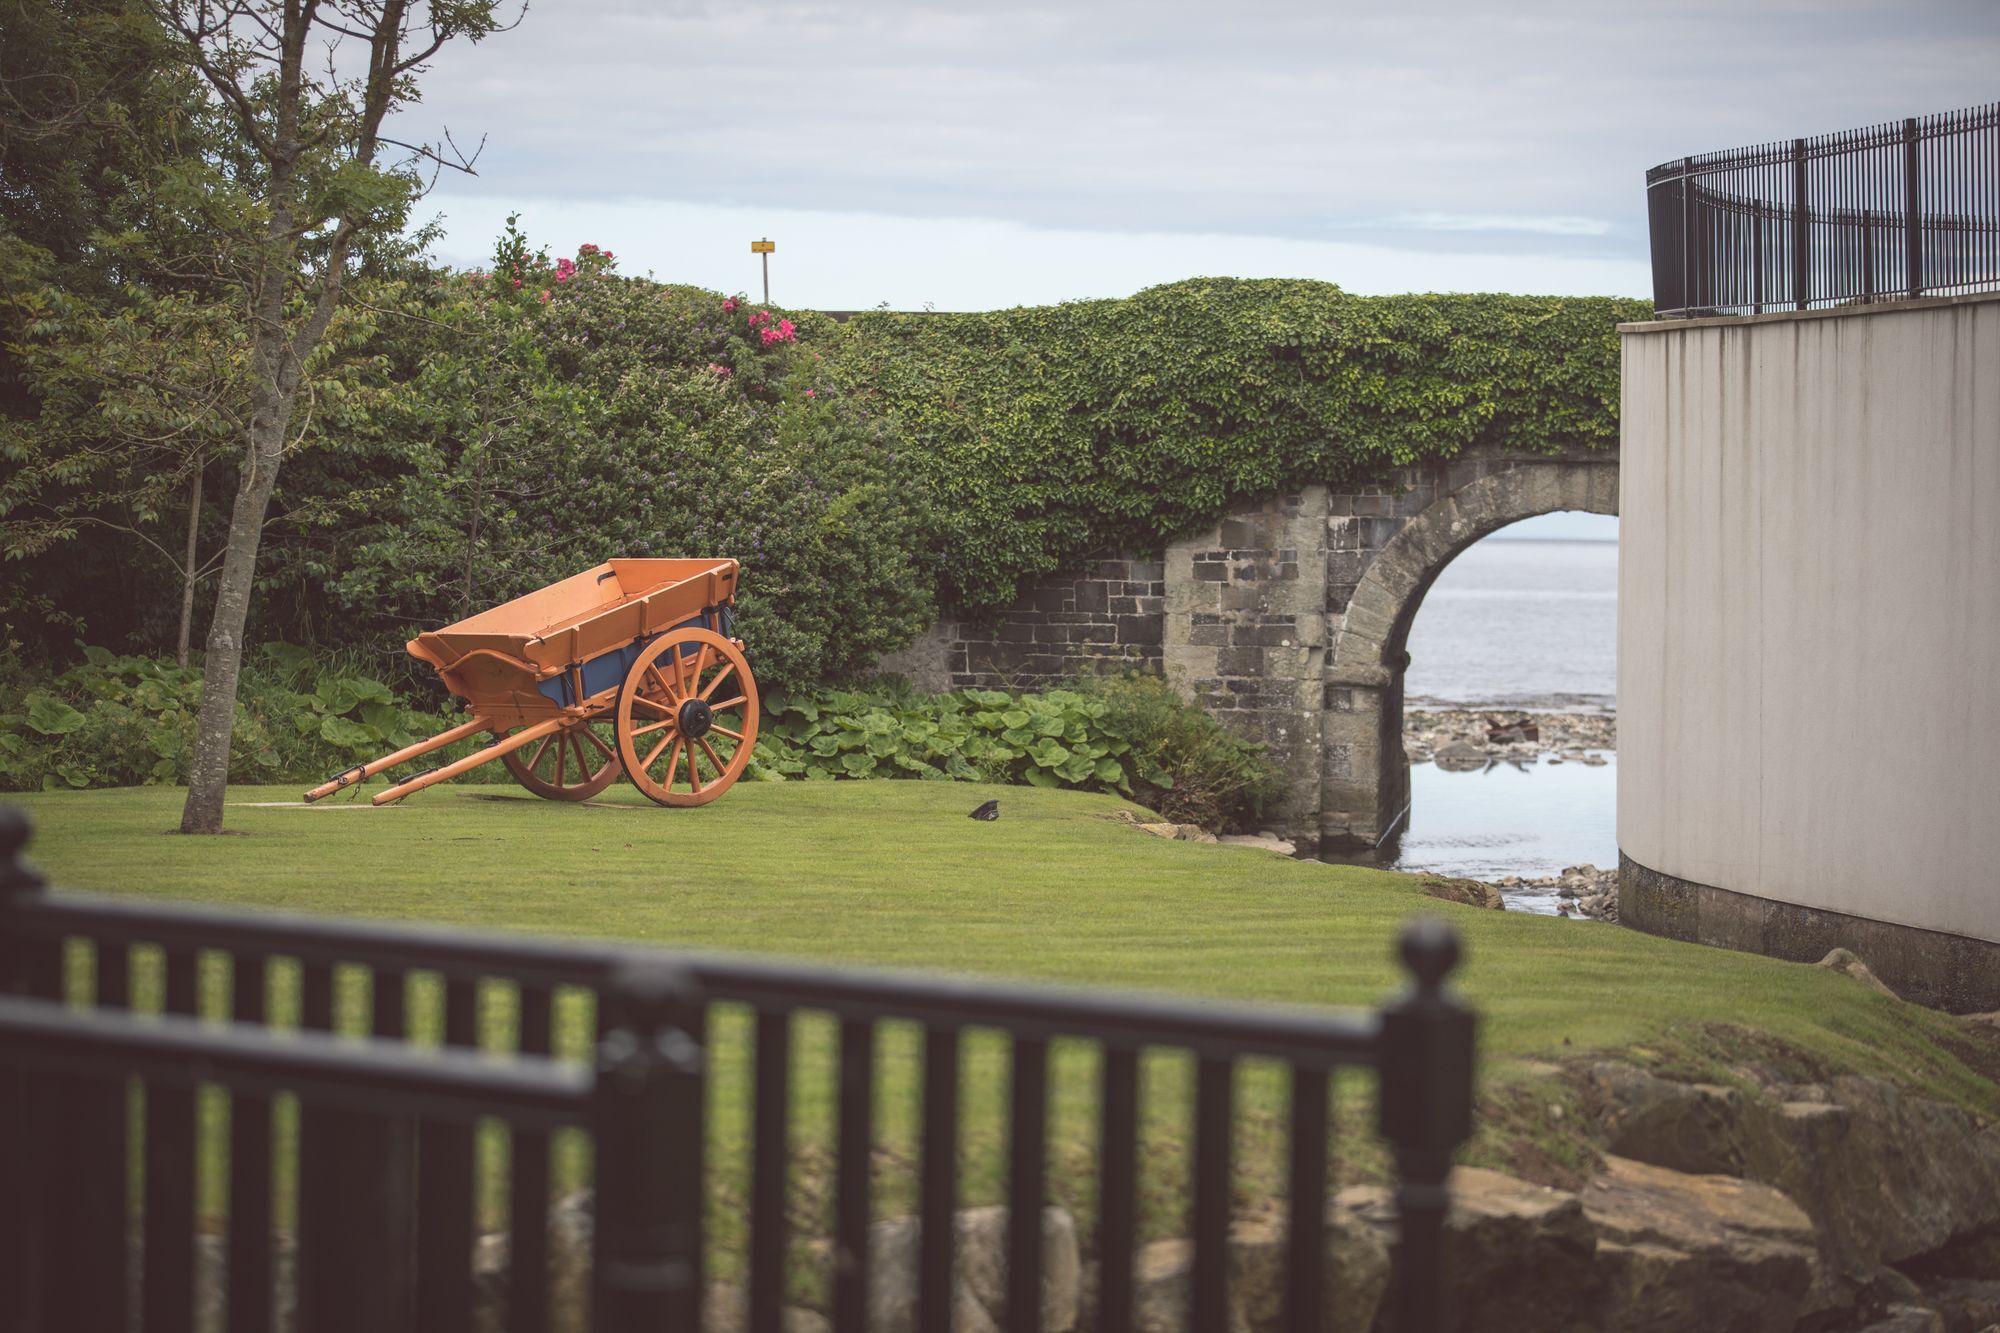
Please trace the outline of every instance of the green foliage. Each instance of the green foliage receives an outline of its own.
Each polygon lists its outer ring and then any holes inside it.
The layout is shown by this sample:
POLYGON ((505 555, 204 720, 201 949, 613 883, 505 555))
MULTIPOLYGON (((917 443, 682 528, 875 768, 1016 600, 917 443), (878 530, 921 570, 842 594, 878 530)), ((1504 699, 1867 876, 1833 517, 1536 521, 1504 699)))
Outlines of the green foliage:
POLYGON ((1078 689, 1029 693, 977 690, 930 697, 891 690, 833 691, 768 703, 749 776, 761 778, 838 779, 895 778, 997 782, 1121 793, 1172 818, 1217 830, 1255 815, 1273 791, 1276 775, 1257 746, 1229 735, 1210 716, 1183 701, 1155 677, 1135 675, 1094 678, 1078 689))
POLYGON ((1240 499, 1310 482, 1351 480, 1399 464, 1450 457, 1477 444, 1546 452, 1616 445, 1618 377, 1617 322, 1645 317, 1647 304, 1628 300, 1466 295, 1354 297, 1329 284, 1302 280, 1196 279, 1148 289, 1133 297, 969 314, 863 314, 850 323, 834 372, 847 393, 872 400, 922 443, 924 475, 948 519, 942 598, 973 610, 995 610, 1013 600, 1021 583, 1104 546, 1157 544, 1214 520, 1240 499))
POLYGON ((416 628, 447 623, 615 556, 736 556, 746 564, 739 628, 766 687, 799 689, 868 670, 878 655, 910 641, 934 618, 933 533, 937 525, 913 458, 893 426, 831 393, 816 344, 824 324, 790 321, 709 292, 617 277, 612 256, 592 245, 551 263, 515 235, 503 239, 495 273, 461 275, 422 291, 421 319, 404 323, 387 351, 403 386, 371 409, 372 457, 391 459, 392 482, 361 522, 344 526, 320 567, 334 604, 328 619, 397 646, 416 628), (789 336, 766 343, 763 333, 783 327, 789 336))
MULTIPOLYGON (((148 658, 119 656, 94 646, 85 650, 85 660, 44 684, 16 681, 0 686, 0 790, 44 790, 183 783, 186 775, 202 684, 202 671, 148 658)), ((339 660, 274 642, 247 659, 238 692, 230 768, 232 780, 249 782, 312 781, 401 747, 449 726, 456 718, 428 715, 399 703, 387 685, 353 670, 339 660)))

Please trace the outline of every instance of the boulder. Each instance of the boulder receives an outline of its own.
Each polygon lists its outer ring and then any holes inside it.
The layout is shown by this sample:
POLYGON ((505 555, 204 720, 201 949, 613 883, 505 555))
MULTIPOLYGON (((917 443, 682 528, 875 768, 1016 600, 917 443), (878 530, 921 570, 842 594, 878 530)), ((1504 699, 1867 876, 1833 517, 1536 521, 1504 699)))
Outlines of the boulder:
MULTIPOLYGON (((1590 1073, 1606 1146, 1616 1155, 1687 1173, 1737 1175, 1778 1189, 1805 1211, 1815 1226, 1819 1259, 1806 1313, 1844 1306, 1888 1266, 1942 1251, 1961 1238, 1969 1248, 1986 1228, 2000 1228, 2000 1128, 1979 1126, 1968 1113, 1911 1095, 1882 1080, 1843 1075, 1824 1085, 1773 1085, 1780 1102, 1718 1085, 1677 1083, 1622 1064, 1600 1063, 1590 1073)), ((1970 1248, 1953 1276, 1985 1276, 1970 1248)))
MULTIPOLYGON (((1329 1208, 1325 1222, 1325 1279, 1321 1298, 1324 1333, 1365 1333, 1372 1325, 1388 1284, 1389 1246, 1377 1227, 1354 1211, 1337 1205, 1329 1208)), ((1285 1224, 1276 1217, 1238 1219, 1229 1236, 1232 1318, 1255 1333, 1276 1333, 1284 1327, 1288 1242, 1285 1224)))
POLYGON ((1924 1284, 1917 1303, 1936 1312, 1941 1318, 1946 1333, 1975 1333, 2000 1323, 2000 1281, 1943 1279, 1924 1284))
POLYGON ((1706 1333, 1760 1333, 1790 1329, 1804 1308, 1816 1258, 1812 1223, 1798 1207, 1774 1188, 1727 1176, 1688 1174, 1612 1155, 1582 1194, 1583 1209, 1598 1238, 1584 1325, 1643 1333, 1698 1329, 1706 1333))
MULTIPOLYGON (((1008 1210, 1004 1205, 961 1210, 955 1217, 958 1280, 966 1299, 980 1307, 995 1326, 1003 1323, 1005 1307, 1008 1210)), ((1069 1333, 1076 1326, 1081 1283, 1081 1257, 1075 1220, 1065 1209, 1050 1206, 1043 1211, 1043 1266, 1041 1327, 1049 1333, 1069 1333)))
MULTIPOLYGON (((1135 1257, 1133 1275, 1133 1333, 1187 1333, 1194 1244, 1185 1240, 1160 1240, 1142 1246, 1135 1257)), ((1232 1299, 1227 1330, 1204 1330, 1200 1333, 1251 1333, 1241 1301, 1232 1299)))
POLYGON ((1295 853, 1295 844, 1272 833, 1261 832, 1254 834, 1221 835, 1218 840, 1221 844, 1256 848, 1291 858, 1295 853))
POLYGON ((1427 875, 1421 879, 1420 888, 1425 895, 1442 900, 1485 909, 1504 910, 1505 906, 1501 892, 1496 886, 1472 879, 1427 875))
POLYGON ((1880 1317, 1855 1327, 1854 1333, 1949 1333, 1948 1326, 1940 1313, 1932 1309, 1903 1305, 1895 1305, 1885 1308, 1880 1317))
MULTIPOLYGON (((1481 1168, 1458 1167, 1450 1175, 1451 1205, 1445 1224, 1445 1245, 1451 1285, 1449 1304, 1460 1313, 1459 1327, 1501 1333, 1533 1333, 1561 1327, 1587 1292, 1597 1240, 1580 1197, 1481 1168)), ((1386 1242, 1395 1238, 1392 1193, 1384 1187, 1360 1186, 1341 1191, 1335 1204, 1372 1225, 1386 1242)))
POLYGON ((1837 972, 1861 983, 1883 994, 1893 996, 1894 992, 1874 974, 1870 968, 1855 954, 1844 948, 1834 948, 1814 966, 1837 972))

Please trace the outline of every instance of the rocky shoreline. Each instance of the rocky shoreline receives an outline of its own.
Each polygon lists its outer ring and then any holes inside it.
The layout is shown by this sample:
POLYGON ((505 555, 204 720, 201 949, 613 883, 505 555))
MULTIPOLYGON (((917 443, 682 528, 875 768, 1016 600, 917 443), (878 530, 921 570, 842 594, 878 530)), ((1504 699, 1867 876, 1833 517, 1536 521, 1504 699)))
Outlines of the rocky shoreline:
POLYGON ((1614 713, 1536 713, 1513 710, 1406 710, 1404 720, 1404 750, 1411 763, 1433 762, 1450 771, 1472 771, 1497 763, 1574 762, 1595 766, 1606 763, 1604 754, 1616 749, 1616 717, 1614 713))

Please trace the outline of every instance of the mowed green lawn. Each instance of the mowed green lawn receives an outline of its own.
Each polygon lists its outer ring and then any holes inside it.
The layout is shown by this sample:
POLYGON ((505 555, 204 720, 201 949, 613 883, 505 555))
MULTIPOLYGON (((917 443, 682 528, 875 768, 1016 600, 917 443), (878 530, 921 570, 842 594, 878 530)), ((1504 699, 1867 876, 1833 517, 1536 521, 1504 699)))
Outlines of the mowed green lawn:
MULTIPOLYGON (((1491 1114, 1474 1158, 1554 1170, 1577 1150, 1568 1128, 1539 1113, 1566 1095, 1547 1065, 1614 1049, 1657 1064, 1715 1072, 1747 1050, 1884 1076, 1991 1114, 2000 1110, 2000 1090, 1966 1062, 1985 1063, 1959 1021, 1893 1000, 1828 971, 1656 939, 1610 925, 1468 909, 1421 897, 1410 876, 1285 860, 1262 851, 1158 839, 1104 817, 1128 805, 1108 796, 966 784, 884 782, 741 784, 704 809, 660 810, 621 785, 585 806, 544 802, 510 787, 445 786, 385 810, 339 800, 310 808, 260 806, 297 800, 293 789, 233 789, 226 838, 172 837, 182 793, 160 788, 18 797, 38 827, 30 855, 58 887, 271 909, 444 923, 552 937, 597 937, 854 964, 1314 1005, 1375 1005, 1402 984, 1392 954, 1398 926, 1418 911, 1446 916, 1467 944, 1461 990, 1479 1010, 1491 1114), (965 818, 972 806, 997 796, 1002 816, 991 824, 965 818)), ((883 1213, 907 1209, 911 1198, 919 1057, 913 1033, 888 1029, 882 1041, 878 1183, 883 1213)), ((1186 1067, 1169 1058, 1147 1069, 1147 1230, 1174 1233, 1183 1192, 1186 1067)), ((1088 1217, 1094 1054, 1059 1048, 1054 1081, 1051 1188, 1088 1217)), ((824 1215, 832 1065, 828 1025, 808 1023, 799 1036, 799 1220, 824 1215)), ((993 1042, 973 1045, 967 1064, 966 1198, 998 1198, 1004 1162, 1004 1058, 993 1042)), ((716 1025, 716 1194, 725 1232, 741 1198, 742 1108, 747 1102, 746 1024, 725 1013, 716 1025)), ((1281 1177, 1283 1079, 1255 1067, 1240 1080, 1239 1190, 1250 1203, 1281 1177)), ((1348 1096, 1347 1174, 1371 1172, 1361 1100, 1348 1096)), ((571 1044, 582 1041, 583 1015, 565 1017, 571 1044)))

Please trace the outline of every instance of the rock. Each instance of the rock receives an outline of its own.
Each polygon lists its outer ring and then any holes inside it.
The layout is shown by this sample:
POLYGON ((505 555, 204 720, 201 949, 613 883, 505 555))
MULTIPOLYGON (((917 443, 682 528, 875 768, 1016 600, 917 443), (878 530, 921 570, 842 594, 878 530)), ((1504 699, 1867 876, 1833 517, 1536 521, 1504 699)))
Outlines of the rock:
POLYGON ((1948 1333, 1947 1325, 1941 1315, 1935 1310, 1904 1305, 1886 1307, 1880 1318, 1855 1327, 1854 1333, 1948 1333))
MULTIPOLYGON (((1187 1333, 1193 1249, 1192 1241, 1164 1240, 1142 1245, 1134 1260, 1133 1326, 1136 1333, 1187 1333)), ((1232 1299, 1227 1330, 1203 1330, 1199 1333, 1252 1333, 1240 1302, 1232 1299)))
POLYGON ((1790 1328, 1800 1314, 1810 1285, 1816 1255, 1812 1222, 1787 1197, 1770 1187, 1721 1175, 1693 1175, 1613 1156, 1582 1194, 1583 1208, 1598 1237, 1586 1326, 1645 1333, 1697 1329, 1707 1333, 1759 1333, 1790 1328))
POLYGON ((1424 875, 1419 886, 1424 895, 1445 901, 1492 910, 1505 910, 1504 898, 1497 887, 1477 880, 1431 875, 1424 875))
POLYGON ((1834 948, 1814 966, 1838 972, 1886 995, 1894 996, 1894 992, 1874 974, 1860 958, 1846 948, 1834 948))
POLYGON ((2000 1280, 2000 1226, 1967 1232, 1957 1236, 1943 1247, 1909 1261, 1904 1265, 1912 1272, 1932 1277, 2000 1280))
POLYGON ((1813 1213, 1840 1248, 1858 1257, 1892 1264, 1941 1250, 1960 1238, 2000 1227, 2000 1126, 1979 1126, 1966 1111, 1906 1094, 1885 1080, 1840 1075, 1827 1084, 1838 1114, 1785 1111, 1787 1128, 1794 1132, 1800 1178, 1791 1192, 1813 1213))
MULTIPOLYGON (((1477 1311, 1476 1327, 1486 1333, 1535 1333, 1564 1326, 1588 1289, 1596 1239, 1580 1197, 1481 1168, 1458 1167, 1448 1180, 1452 1195, 1445 1231, 1452 1304, 1462 1314, 1477 1311)), ((1373 1226, 1385 1241, 1393 1239, 1395 1228, 1391 1193, 1383 1187, 1365 1186, 1343 1190, 1335 1203, 1373 1226)))
POLYGON ((2000 1276, 2000 1128, 1979 1125, 1962 1110, 1908 1095, 1884 1081, 1843 1075, 1827 1085, 1775 1086, 1788 1101, 1776 1102, 1717 1085, 1676 1083, 1628 1066, 1606 1062, 1591 1069, 1591 1089, 1600 1107, 1600 1131, 1613 1154, 1680 1171, 1737 1175, 1778 1189, 1800 1206, 1814 1222, 1820 1259, 1806 1313, 1844 1306, 1889 1265, 1913 1261, 1942 1276, 2000 1276), (1990 1249, 1978 1239, 1993 1229, 1990 1249))
POLYGON ((1468 771, 1484 768, 1489 761, 1490 756, 1484 748, 1469 741, 1453 741, 1435 751, 1433 758, 1438 767, 1451 771, 1468 771))
POLYGON ((1218 837, 1197 824, 1181 824, 1172 826, 1175 830, 1173 837, 1179 840, 1210 843, 1217 843, 1218 837))
MULTIPOLYGON (((715 1282, 707 1290, 703 1307, 702 1333, 746 1333, 749 1326, 748 1296, 743 1288, 715 1282)), ((787 1307, 783 1310, 781 1325, 784 1333, 830 1333, 831 1322, 817 1312, 795 1307, 787 1307)))
POLYGON ((1146 833, 1171 840, 1178 837, 1179 826, 1172 823, 1162 822, 1135 823, 1135 827, 1146 833))
MULTIPOLYGON (((1389 1279, 1389 1247, 1375 1226, 1348 1208, 1330 1206, 1326 1218, 1326 1278, 1322 1296, 1323 1333, 1366 1333, 1374 1321, 1389 1279)), ((1233 1323, 1239 1322, 1253 1333, 1276 1333, 1283 1328, 1287 1265, 1287 1237, 1285 1223, 1272 1217, 1238 1219, 1231 1228, 1229 1276, 1233 1323)))
POLYGON ((1943 1279, 1923 1285, 1919 1296, 1912 1303, 1934 1310, 1940 1315, 1947 1333, 1971 1333, 2000 1322, 2000 1281, 1943 1279))
POLYGON ((1222 835, 1218 840, 1221 844, 1249 847, 1267 851, 1288 857, 1294 856, 1296 848, 1293 843, 1270 833, 1265 832, 1256 834, 1222 835))
POLYGON ((1747 1124, 1746 1096, 1736 1089, 1719 1085, 1684 1083, 1660 1078, 1628 1064, 1601 1061, 1590 1069, 1590 1088, 1600 1108, 1598 1128, 1607 1150, 1616 1155, 1686 1173, 1744 1175, 1754 1153, 1776 1151, 1768 1123, 1747 1124), (1754 1146, 1745 1140, 1760 1133, 1766 1138, 1754 1146))
MULTIPOLYGON (((1004 1319, 1008 1209, 1003 1205, 961 1210, 955 1217, 958 1280, 969 1296, 996 1326, 1004 1319)), ((1049 1333, 1068 1333, 1076 1326, 1081 1280, 1081 1257, 1074 1218, 1064 1209, 1049 1206, 1043 1213, 1043 1246, 1042 1327, 1049 1333)))

